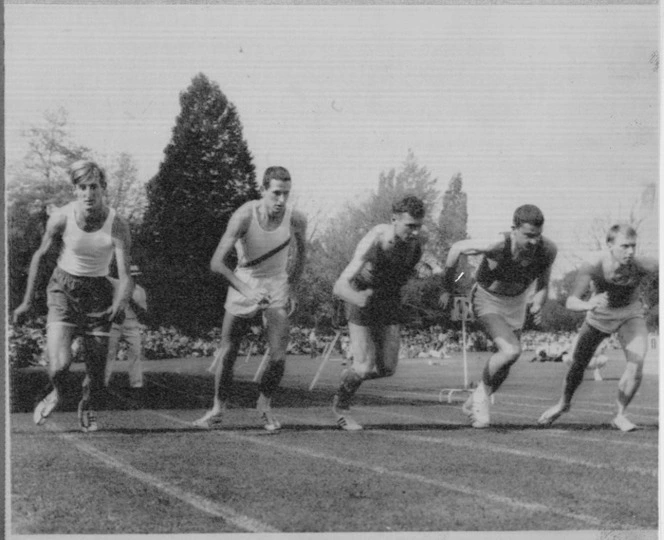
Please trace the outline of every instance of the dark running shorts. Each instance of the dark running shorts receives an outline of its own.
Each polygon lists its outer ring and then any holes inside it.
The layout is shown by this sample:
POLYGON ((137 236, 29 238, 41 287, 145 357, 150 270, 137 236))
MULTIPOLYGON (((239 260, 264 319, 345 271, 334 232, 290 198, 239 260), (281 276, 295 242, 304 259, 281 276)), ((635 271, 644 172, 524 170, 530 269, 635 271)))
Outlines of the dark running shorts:
POLYGON ((359 326, 385 326, 402 324, 404 321, 404 311, 401 304, 400 291, 376 291, 370 298, 366 307, 361 308, 352 304, 346 303, 346 314, 348 322, 352 323, 359 326))
POLYGON ((113 303, 113 284, 105 277, 85 277, 72 275, 56 266, 50 279, 47 289, 48 315, 47 324, 60 324, 77 327, 84 334, 104 335, 109 333, 112 322, 118 322, 119 317, 114 321, 110 321, 104 313, 113 303))

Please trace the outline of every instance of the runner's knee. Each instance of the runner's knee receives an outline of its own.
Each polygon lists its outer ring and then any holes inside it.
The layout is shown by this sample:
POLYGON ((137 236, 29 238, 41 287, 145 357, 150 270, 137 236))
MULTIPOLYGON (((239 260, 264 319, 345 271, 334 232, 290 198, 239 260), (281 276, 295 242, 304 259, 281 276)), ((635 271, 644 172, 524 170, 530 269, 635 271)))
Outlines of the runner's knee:
POLYGON ((358 359, 354 359, 353 364, 350 366, 349 371, 354 373, 363 379, 368 377, 370 373, 374 371, 373 367, 375 363, 366 357, 362 360, 358 359))
POLYGON ((504 355, 506 359, 506 363, 510 365, 517 361, 521 353, 521 347, 519 343, 505 343, 500 346, 500 352, 504 355))
POLYGON ((349 371, 352 371, 354 374, 362 379, 366 378, 370 372, 369 366, 359 364, 359 365, 354 363, 351 367, 349 371))
POLYGON ((377 366, 376 370, 375 371, 378 377, 389 377, 394 375, 396 371, 396 367, 395 365, 392 365, 388 366, 377 366))
POLYGON ((68 348, 60 347, 56 349, 48 351, 49 367, 49 373, 52 377, 59 373, 63 372, 67 370, 72 358, 71 350, 68 348))
POLYGON ((625 370, 625 376, 632 378, 639 379, 642 377, 643 369, 643 358, 638 361, 632 361, 628 360, 625 370))
POLYGON ((239 351, 241 344, 241 336, 234 337, 230 335, 222 335, 222 337, 219 345, 221 358, 225 363, 229 358, 233 362, 239 351))
POLYGON ((278 387, 285 371, 285 360, 271 360, 266 368, 259 385, 259 391, 267 397, 271 397, 278 387))
POLYGON ((631 363, 633 362, 642 364, 645 358, 647 351, 647 343, 645 339, 640 340, 638 339, 634 339, 629 343, 625 346, 624 350, 627 361, 631 363))

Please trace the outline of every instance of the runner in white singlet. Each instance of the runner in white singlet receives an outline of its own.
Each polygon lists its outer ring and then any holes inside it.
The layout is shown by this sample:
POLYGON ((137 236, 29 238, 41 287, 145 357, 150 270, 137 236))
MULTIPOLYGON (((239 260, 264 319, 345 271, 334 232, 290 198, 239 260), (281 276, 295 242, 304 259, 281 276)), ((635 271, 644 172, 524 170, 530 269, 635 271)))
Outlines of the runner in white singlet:
POLYGON ((73 338, 82 333, 87 373, 83 385, 83 394, 77 411, 82 431, 96 431, 98 427, 95 411, 104 388, 104 375, 109 333, 112 322, 120 320, 133 288, 133 283, 129 274, 130 233, 126 221, 104 203, 106 180, 103 170, 92 161, 78 161, 69 168, 76 200, 51 214, 40 246, 32 257, 24 299, 12 315, 16 324, 31 310, 36 278, 43 258, 58 239, 63 242, 57 265, 48 284, 47 350, 49 361, 50 392, 36 406, 32 419, 38 425, 42 425, 61 401, 65 378, 72 359, 71 346, 73 338), (107 278, 113 254, 117 261, 119 284, 115 291, 107 278))
POLYGON ((270 167, 265 171, 260 200, 247 202, 233 214, 211 261, 211 269, 225 277, 230 285, 225 306, 220 349, 215 361, 215 392, 213 406, 204 416, 193 423, 200 427, 209 428, 220 421, 230 399, 234 367, 243 335, 248 329, 251 319, 262 309, 265 322, 269 352, 269 361, 260 381, 257 408, 266 429, 272 432, 282 427, 271 411, 271 400, 283 376, 289 336, 288 305, 292 298, 292 287, 297 284, 302 273, 305 255, 306 217, 286 205, 291 187, 291 176, 284 167, 270 167), (238 251, 239 266, 233 271, 224 262, 234 246, 238 251), (289 265, 289 245, 296 244, 293 263, 289 265))

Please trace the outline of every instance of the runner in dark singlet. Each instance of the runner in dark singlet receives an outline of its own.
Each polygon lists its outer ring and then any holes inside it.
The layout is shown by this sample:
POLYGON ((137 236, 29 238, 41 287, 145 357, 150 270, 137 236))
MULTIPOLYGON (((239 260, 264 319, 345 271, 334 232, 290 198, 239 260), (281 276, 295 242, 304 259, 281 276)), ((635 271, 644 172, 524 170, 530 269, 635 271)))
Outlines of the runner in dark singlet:
POLYGON ((635 257, 637 234, 631 226, 619 224, 612 227, 607 234, 607 250, 595 253, 579 268, 573 289, 565 305, 571 311, 587 311, 586 318, 581 328, 572 356, 572 363, 563 384, 563 395, 558 403, 543 413, 538 422, 543 425, 548 425, 570 409, 572 397, 583 379, 583 374, 600 343, 616 331, 624 352, 627 363, 625 371, 618 384, 617 413, 611 424, 622 431, 631 431, 638 428, 625 415, 625 410, 634 397, 642 379, 643 364, 647 351, 647 339, 648 333, 644 317, 644 307, 639 295, 639 287, 645 277, 658 271, 658 261, 635 257), (587 301, 583 300, 592 282, 595 292, 587 301))
POLYGON ((400 325, 402 321, 400 289, 413 274, 422 254, 422 240, 419 235, 425 211, 422 201, 410 195, 393 206, 392 223, 375 226, 359 243, 352 259, 335 284, 334 294, 347 302, 348 325, 353 362, 351 366, 342 372, 341 384, 334 398, 333 409, 339 428, 350 431, 359 430, 363 427, 349 415, 351 400, 364 380, 392 376, 396 370, 400 345, 400 325))
POLYGON ((482 380, 463 406, 464 412, 470 417, 472 426, 476 428, 484 428, 490 425, 489 399, 492 393, 496 392, 508 376, 511 367, 521 355, 520 332, 525 321, 528 303, 537 325, 541 322, 541 310, 547 298, 551 268, 558 251, 554 243, 542 236, 544 218, 538 207, 531 205, 523 205, 514 212, 512 232, 500 234, 497 240, 488 241, 476 240, 463 240, 453 244, 448 254, 444 275, 444 291, 439 301, 443 308, 447 307, 456 276, 456 266, 460 255, 484 255, 476 276, 477 282, 471 294, 471 298, 474 314, 499 350, 490 357, 485 366, 482 380))

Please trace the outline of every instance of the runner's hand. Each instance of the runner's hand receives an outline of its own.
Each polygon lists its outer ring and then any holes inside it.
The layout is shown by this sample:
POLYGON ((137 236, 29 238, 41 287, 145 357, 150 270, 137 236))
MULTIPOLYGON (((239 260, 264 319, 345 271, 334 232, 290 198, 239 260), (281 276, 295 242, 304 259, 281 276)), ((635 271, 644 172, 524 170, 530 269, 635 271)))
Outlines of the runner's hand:
POLYGON ((287 316, 290 317, 296 310, 298 306, 298 301, 296 297, 292 295, 289 298, 288 305, 289 303, 288 308, 287 316))
POLYGON ((590 311, 593 311, 598 308, 604 308, 608 307, 608 293, 604 292, 605 293, 598 294, 591 297, 588 301, 590 311))
POLYGON ((256 289, 249 289, 248 293, 245 296, 254 303, 263 308, 268 306, 271 300, 268 291, 264 288, 260 288, 256 289))
POLYGON ((440 295, 439 300, 439 305, 444 311, 448 306, 451 295, 449 292, 445 291, 440 295))
POLYGON ((12 320, 14 324, 18 324, 23 318, 26 313, 30 311, 31 305, 28 303, 23 302, 14 310, 12 320))
POLYGON ((111 307, 110 307, 104 312, 107 318, 112 322, 117 322, 119 315, 124 312, 125 306, 125 302, 119 302, 117 303, 113 303, 111 307))
POLYGON ((369 299, 374 293, 373 289, 365 289, 365 290, 357 292, 357 302, 356 302, 358 307, 363 308, 367 306, 369 299))
POLYGON ((530 312, 533 316, 534 323, 539 327, 542 323, 543 318, 542 317, 542 305, 532 304, 530 307, 530 312))

